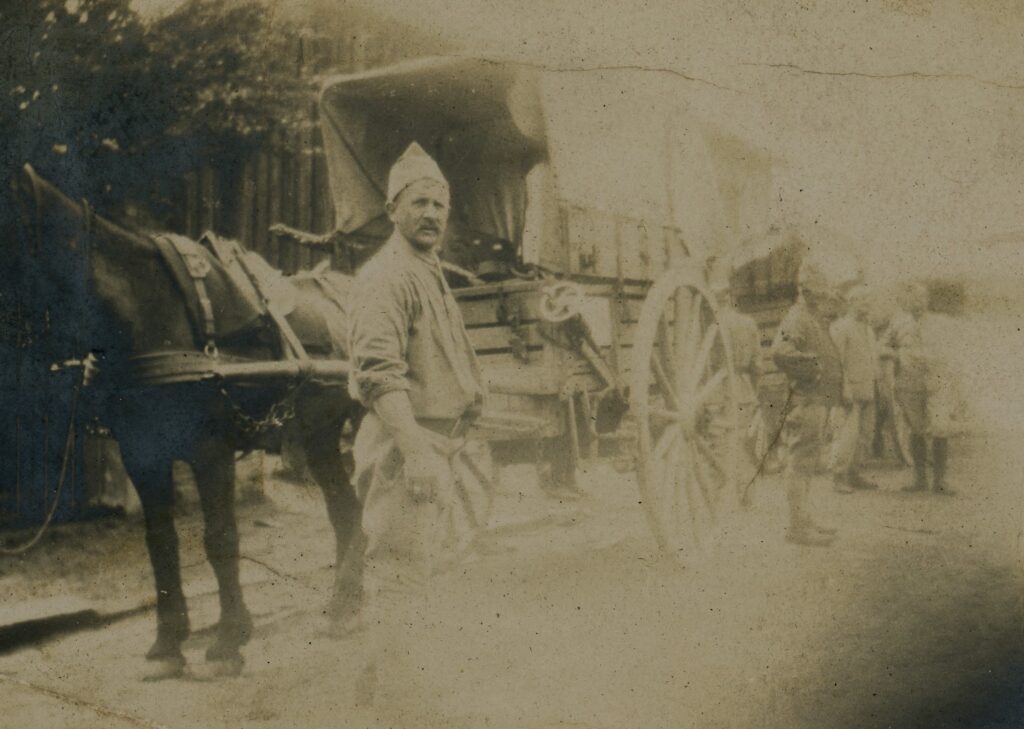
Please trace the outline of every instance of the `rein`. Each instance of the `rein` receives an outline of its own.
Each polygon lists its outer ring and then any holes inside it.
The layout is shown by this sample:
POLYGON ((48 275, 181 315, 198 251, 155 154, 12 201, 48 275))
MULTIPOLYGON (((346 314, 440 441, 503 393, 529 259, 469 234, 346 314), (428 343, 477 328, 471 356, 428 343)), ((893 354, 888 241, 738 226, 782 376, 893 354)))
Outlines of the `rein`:
MULTIPOLYGON (((15 556, 25 553, 37 544, 51 524, 59 505, 61 496, 66 479, 70 457, 74 449, 75 435, 75 420, 78 401, 82 383, 78 383, 73 387, 71 404, 69 410, 69 422, 67 435, 65 441, 60 470, 54 496, 53 502, 43 522, 33 536, 26 542, 16 547, 11 548, 0 546, 0 555, 15 556)), ((17 487, 20 493, 21 487, 20 468, 17 480, 17 487)), ((20 446, 15 456, 20 463, 20 446)))
MULTIPOLYGON (((83 367, 83 381, 74 384, 69 411, 68 428, 61 459, 61 464, 55 489, 53 501, 41 525, 29 540, 13 548, 0 546, 0 555, 13 556, 24 554, 38 544, 51 524, 56 514, 66 480, 70 460, 76 438, 75 423, 80 392, 84 383, 85 371, 83 367)), ((42 192, 37 175, 30 169, 28 176, 31 184, 34 207, 34 233, 37 255, 42 249, 42 192)), ((83 198, 81 202, 83 213, 83 228, 85 233, 87 246, 92 232, 94 215, 91 205, 83 198)), ((16 479, 16 488, 20 494, 22 485, 19 467, 16 479)), ((20 464, 21 458, 20 442, 14 456, 20 464)))

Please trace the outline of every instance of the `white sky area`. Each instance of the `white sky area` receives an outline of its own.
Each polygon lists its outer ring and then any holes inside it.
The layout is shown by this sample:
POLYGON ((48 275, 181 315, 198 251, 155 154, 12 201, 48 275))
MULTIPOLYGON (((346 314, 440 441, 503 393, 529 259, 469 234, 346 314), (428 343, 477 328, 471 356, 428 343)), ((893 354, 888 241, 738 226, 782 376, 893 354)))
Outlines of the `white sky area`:
MULTIPOLYGON (((1021 203, 1024 187, 1024 7, 1013 0, 801 0, 626 1, 620 0, 359 0, 358 5, 448 39, 469 52, 561 68, 628 67, 661 69, 716 84, 725 90, 669 74, 680 96, 716 94, 727 101, 717 110, 714 102, 701 106, 711 123, 744 131, 775 158, 776 220, 833 229, 862 244, 881 273, 900 263, 904 266, 951 266, 959 259, 976 260, 979 244, 995 236, 1024 239, 1021 203)), ((176 5, 179 0, 136 0, 136 7, 150 16, 176 5)))

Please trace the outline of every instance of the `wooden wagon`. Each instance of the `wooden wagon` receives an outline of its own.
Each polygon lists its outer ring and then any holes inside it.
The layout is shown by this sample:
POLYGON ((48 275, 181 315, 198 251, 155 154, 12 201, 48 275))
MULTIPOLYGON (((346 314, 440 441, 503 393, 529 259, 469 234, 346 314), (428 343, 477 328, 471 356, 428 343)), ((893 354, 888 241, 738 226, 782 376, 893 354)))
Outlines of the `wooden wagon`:
MULTIPOLYGON (((635 458, 643 502, 658 543, 675 552, 740 480, 734 468, 739 425, 730 342, 716 321, 717 305, 707 286, 712 239, 682 229, 704 214, 702 197, 717 195, 723 181, 707 179, 708 153, 674 101, 679 95, 659 84, 639 90, 622 74, 552 74, 513 64, 463 58, 421 60, 369 72, 325 78, 321 95, 321 121, 334 204, 336 232, 320 238, 297 234, 307 244, 331 247, 340 267, 353 273, 391 233, 383 206, 388 167, 409 143, 416 140, 437 159, 452 185, 452 215, 442 255, 491 393, 479 428, 499 462, 536 461, 543 486, 571 483, 580 461, 613 452, 635 458)), ((723 209, 740 211, 752 180, 737 172, 723 209)), ((736 157, 735 139, 723 148, 736 157)))

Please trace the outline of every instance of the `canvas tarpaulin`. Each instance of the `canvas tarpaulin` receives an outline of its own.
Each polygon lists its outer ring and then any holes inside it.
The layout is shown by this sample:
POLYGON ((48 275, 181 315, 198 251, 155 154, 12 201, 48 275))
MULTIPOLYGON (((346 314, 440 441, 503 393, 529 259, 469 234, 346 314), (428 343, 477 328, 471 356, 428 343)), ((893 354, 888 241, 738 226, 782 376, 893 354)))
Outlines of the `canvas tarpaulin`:
MULTIPOLYGON (((321 97, 321 114, 338 230, 352 234, 382 217, 388 168, 410 142, 417 141, 435 157, 452 184, 453 218, 478 232, 517 244, 521 242, 526 206, 526 176, 539 161, 550 162, 551 191, 559 201, 583 210, 634 221, 654 232, 671 226, 700 247, 717 246, 726 235, 738 238, 736 209, 750 202, 738 202, 757 175, 749 169, 724 169, 721 143, 712 143, 699 117, 692 112, 693 89, 663 76, 612 71, 578 72, 548 71, 475 59, 427 59, 380 70, 326 80, 321 97)), ((762 164, 755 152, 743 156, 743 164, 762 164)), ((767 191, 757 189, 756 208, 767 191)))
POLYGON ((321 114, 337 229, 345 233, 356 232, 383 215, 388 169, 410 142, 418 141, 438 162, 452 186, 453 219, 481 234, 516 243, 521 237, 525 204, 525 178, 531 166, 543 155, 542 126, 530 122, 531 111, 517 108, 531 103, 517 85, 517 78, 500 65, 481 61, 427 59, 386 70, 327 80, 321 98, 321 114))

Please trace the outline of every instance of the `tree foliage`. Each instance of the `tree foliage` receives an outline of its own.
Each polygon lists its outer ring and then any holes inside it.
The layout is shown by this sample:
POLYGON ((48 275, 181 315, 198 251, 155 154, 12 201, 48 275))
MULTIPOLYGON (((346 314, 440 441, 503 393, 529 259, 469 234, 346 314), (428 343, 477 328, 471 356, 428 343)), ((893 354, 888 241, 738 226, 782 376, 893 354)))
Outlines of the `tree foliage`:
POLYGON ((0 11, 0 68, 0 126, 6 138, 0 148, 0 162, 5 178, 26 161, 76 196, 87 196, 102 207, 113 207, 128 197, 147 202, 166 201, 183 173, 207 163, 237 159, 252 146, 309 124, 313 90, 301 77, 298 55, 300 28, 278 17, 272 6, 258 0, 188 0, 170 14, 146 24, 133 10, 129 0, 35 0, 5 5, 0 11))

